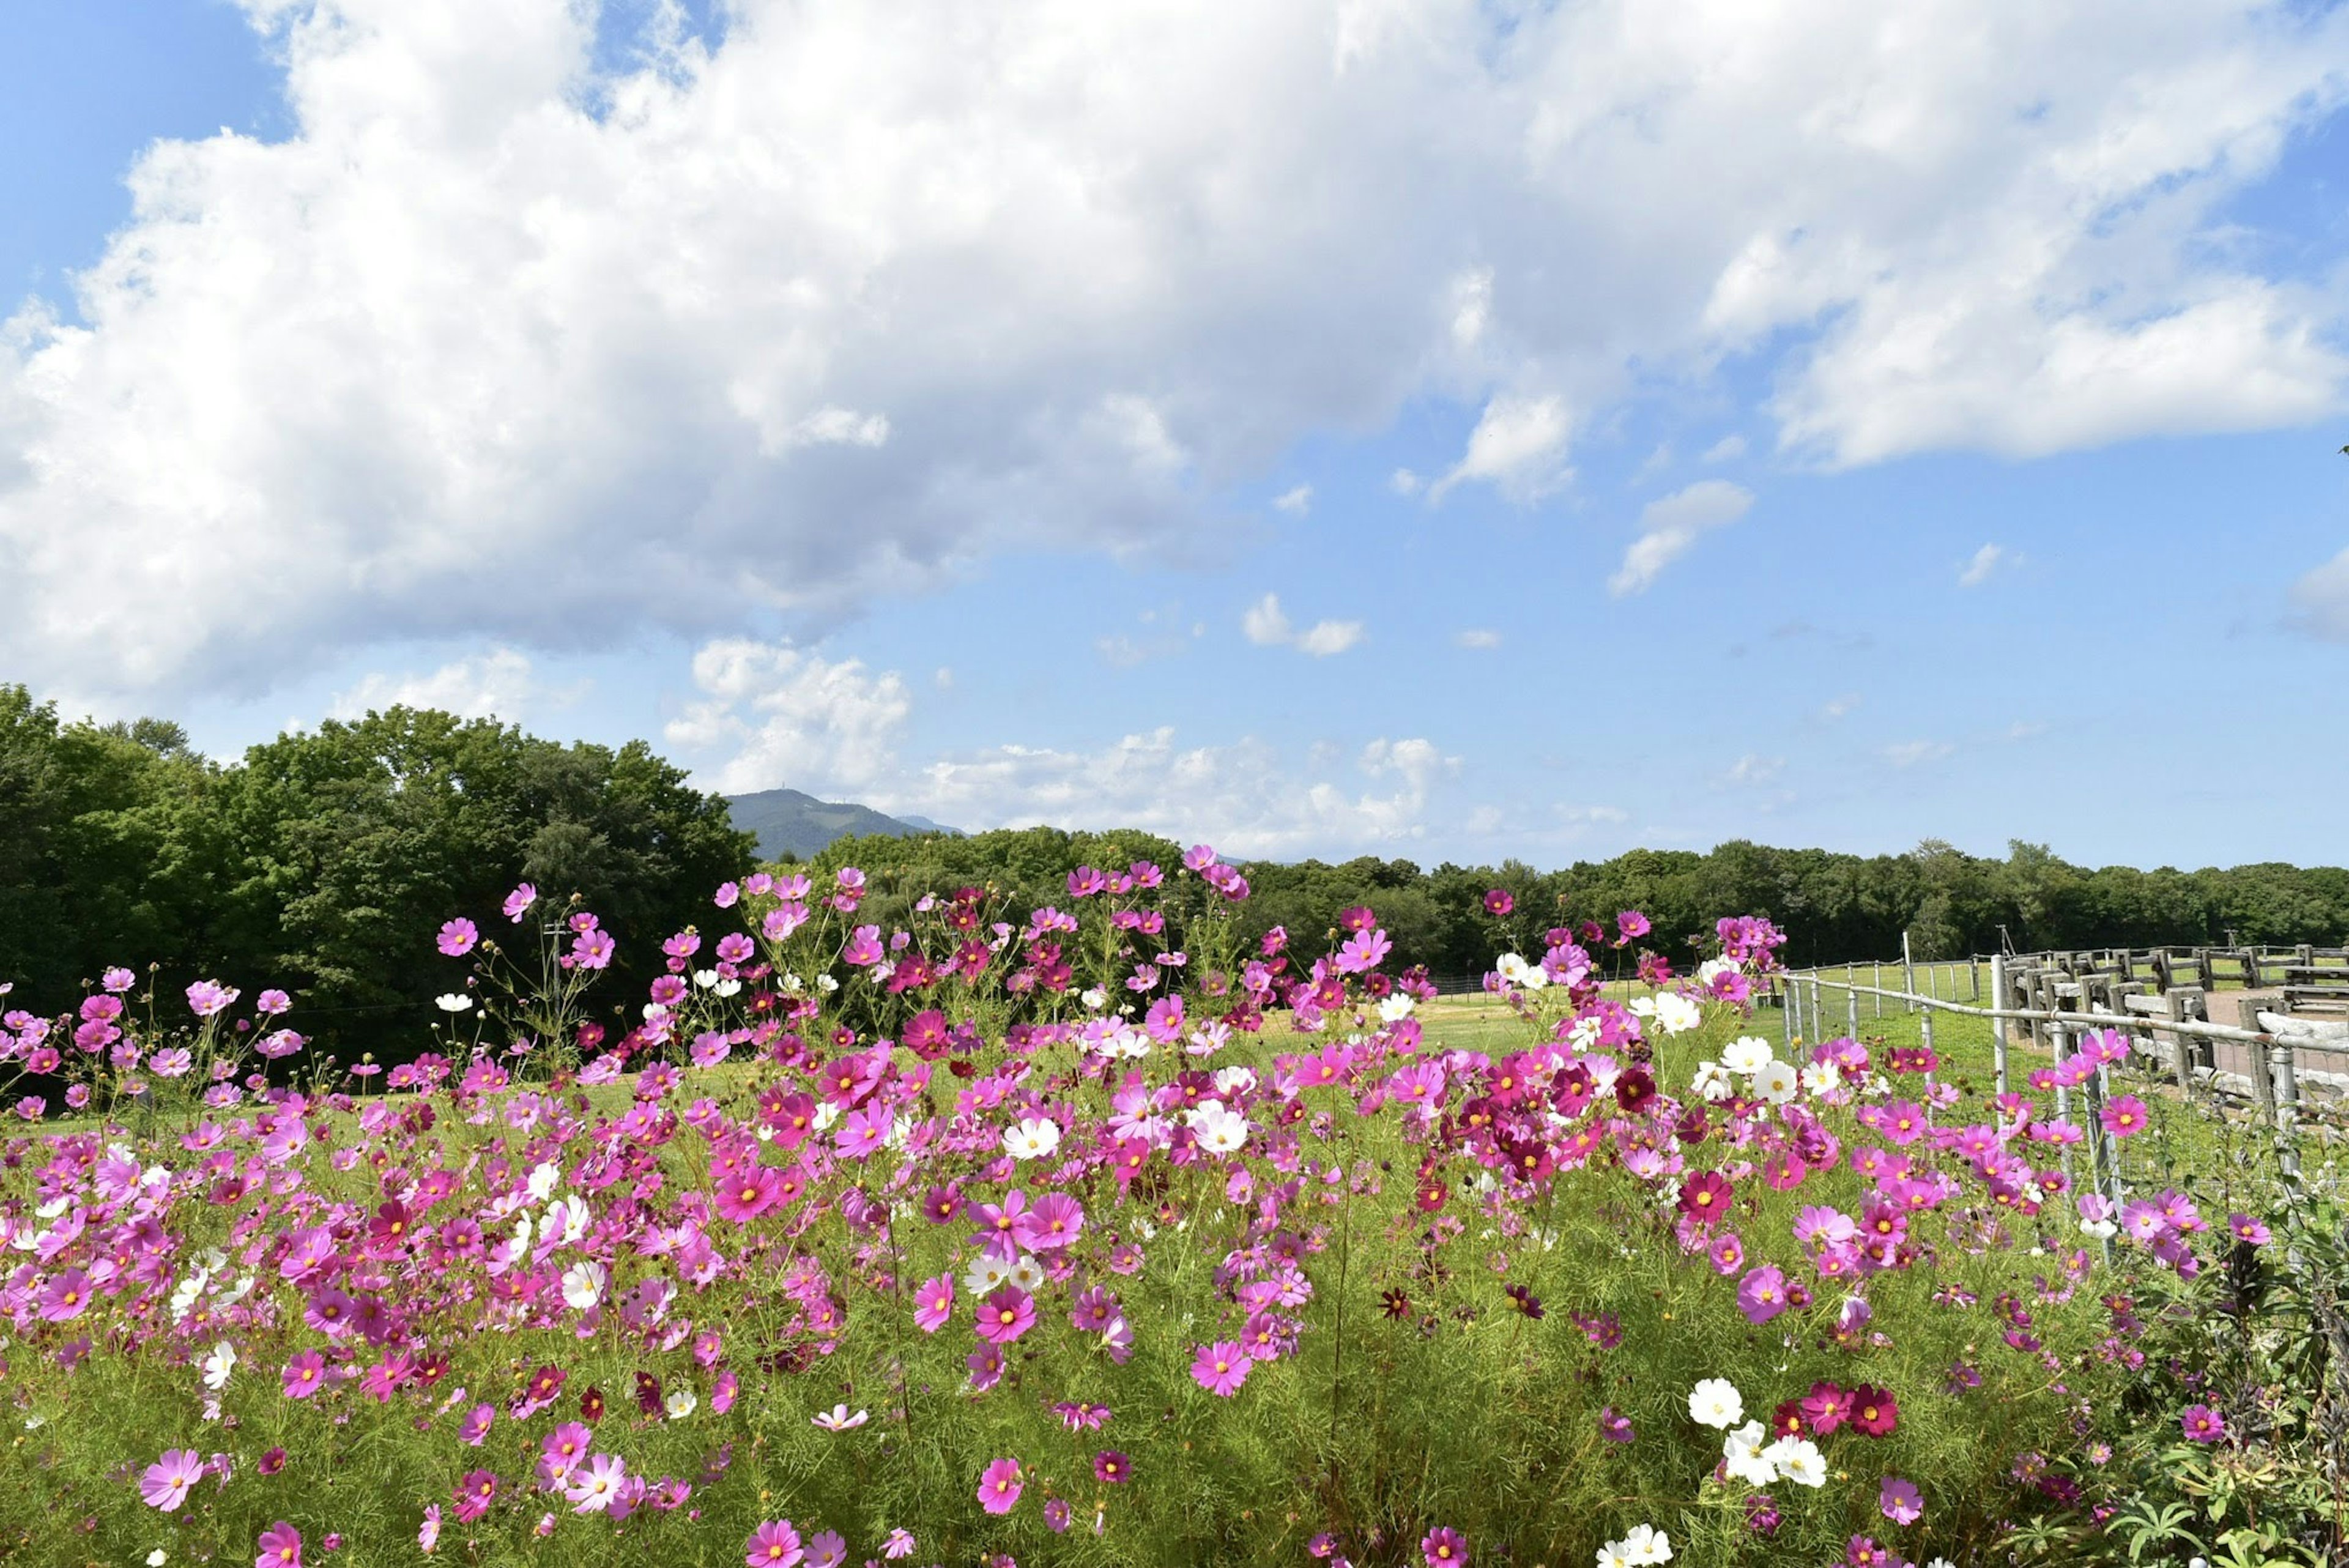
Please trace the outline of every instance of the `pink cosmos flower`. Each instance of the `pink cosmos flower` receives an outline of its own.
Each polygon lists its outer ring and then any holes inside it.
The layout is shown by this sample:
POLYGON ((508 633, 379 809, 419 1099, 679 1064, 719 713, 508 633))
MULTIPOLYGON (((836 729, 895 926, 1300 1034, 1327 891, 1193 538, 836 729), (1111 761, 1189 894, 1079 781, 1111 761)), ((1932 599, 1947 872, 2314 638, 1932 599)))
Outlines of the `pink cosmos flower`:
POLYGON ((500 1478, 492 1470, 477 1469, 463 1476, 454 1490, 453 1498, 456 1515, 460 1521, 470 1523, 485 1513, 500 1489, 500 1478))
POLYGON ((258 1544, 259 1549, 255 1561, 255 1568, 301 1568, 303 1541, 300 1532, 289 1522, 278 1520, 260 1534, 258 1544))
POLYGON ((438 949, 445 956, 455 957, 461 956, 472 950, 478 940, 478 929, 471 919, 460 917, 446 921, 440 929, 438 936, 438 949))
POLYGON ((511 891, 503 902, 502 912, 511 922, 519 924, 528 909, 536 900, 537 891, 532 883, 523 882, 511 891))
POLYGON ((1740 1282, 1737 1293, 1737 1304, 1749 1322, 1758 1326, 1770 1321, 1785 1310, 1787 1303, 1786 1284, 1782 1272, 1775 1265, 1764 1264, 1749 1272, 1740 1282))
POLYGON ((297 1353, 288 1361, 283 1372, 284 1390, 287 1397, 298 1399, 312 1397, 324 1386, 325 1360, 316 1350, 297 1353))
POLYGON ((991 1515, 1006 1514, 1015 1506, 1023 1490, 1023 1480, 1017 1459, 1005 1458, 995 1460, 985 1469, 977 1494, 985 1511, 991 1515))
POLYGON ((1497 918, 1506 917, 1513 912, 1515 906, 1514 895, 1508 890, 1495 888, 1488 890, 1484 897, 1484 908, 1488 915, 1497 918))
POLYGON ((2268 1226, 2254 1217, 2242 1213, 2234 1213, 2230 1216, 2229 1230, 2240 1241, 2252 1246, 2264 1246, 2271 1241, 2271 1233, 2268 1226))
POLYGON ((926 1333, 934 1334, 950 1319, 955 1299, 955 1293, 950 1276, 940 1275, 925 1282, 916 1292, 916 1324, 926 1333))
POLYGON ((719 1216, 737 1224, 745 1223, 772 1208, 781 1200, 785 1185, 781 1172, 773 1168, 756 1164, 719 1183, 715 1196, 719 1216))
POLYGON ((1037 1321, 1032 1301, 1028 1293, 1006 1283, 981 1300, 978 1307, 978 1332, 983 1339, 997 1345, 1012 1343, 1021 1337, 1037 1321))
POLYGON ((1923 1511, 1920 1492, 1913 1483, 1901 1478, 1887 1477, 1880 1482, 1879 1507, 1884 1517, 1902 1526, 1912 1523, 1921 1517, 1923 1511))
POLYGON ((1202 1388, 1226 1398, 1237 1393, 1247 1376, 1253 1364, 1244 1346, 1237 1341, 1222 1341, 1198 1346, 1190 1371, 1202 1388))
POLYGON ((746 1544, 746 1568, 794 1568, 802 1562, 804 1555, 800 1536, 790 1520, 764 1521, 755 1529, 746 1544))
POLYGON ((241 993, 236 989, 224 987, 213 981, 202 980, 192 983, 186 988, 186 996, 192 1012, 199 1017, 212 1017, 224 1011, 236 1001, 241 993))
POLYGON ((441 1528, 441 1510, 436 1502, 425 1507, 418 1538, 420 1550, 429 1554, 436 1551, 441 1528))
POLYGON ((258 1013, 273 1016, 278 1015, 289 1010, 292 1004, 289 995, 282 989, 266 989, 261 992, 255 1002, 255 1010, 258 1013))
POLYGON ((898 1560, 912 1555, 917 1548, 916 1537, 903 1528, 892 1528, 884 1542, 884 1556, 892 1560, 898 1560))
POLYGON ((2216 1443, 2227 1437, 2227 1427, 2222 1414, 2213 1407, 2199 1403, 2186 1407, 2181 1414, 2181 1426, 2185 1436, 2191 1440, 2203 1443, 2216 1443))
POLYGON ((564 1490, 564 1495, 573 1504, 573 1511, 579 1513, 606 1511, 617 1497, 626 1475, 624 1462, 616 1455, 595 1454, 575 1469, 564 1490))
POLYGON ((1471 1560, 1465 1538, 1456 1531, 1446 1527, 1436 1527, 1422 1539, 1421 1548, 1427 1568, 1464 1568, 1471 1560))
POLYGON ((473 1406, 460 1424, 459 1434, 461 1440, 470 1446, 480 1447, 484 1440, 495 1418, 496 1413, 495 1407, 485 1402, 473 1406))
POLYGON ((191 1449, 165 1450, 158 1462, 145 1469, 140 1482, 142 1498, 149 1505, 167 1512, 176 1510, 185 1500, 191 1489, 206 1472, 201 1454, 191 1449))
POLYGON ((827 1530, 813 1536, 809 1541, 804 1568, 838 1568, 846 1556, 846 1545, 843 1538, 836 1532, 827 1530))
POLYGON ((80 1268, 69 1268, 42 1290, 39 1299, 40 1317, 48 1322, 69 1321, 81 1315, 88 1308, 93 1290, 89 1276, 80 1268))
POLYGON ((2116 1138, 2134 1136, 2144 1129, 2147 1121, 2147 1108, 2144 1101, 2134 1096, 2123 1095, 2115 1097, 2105 1106, 2100 1119, 2105 1129, 2116 1138))

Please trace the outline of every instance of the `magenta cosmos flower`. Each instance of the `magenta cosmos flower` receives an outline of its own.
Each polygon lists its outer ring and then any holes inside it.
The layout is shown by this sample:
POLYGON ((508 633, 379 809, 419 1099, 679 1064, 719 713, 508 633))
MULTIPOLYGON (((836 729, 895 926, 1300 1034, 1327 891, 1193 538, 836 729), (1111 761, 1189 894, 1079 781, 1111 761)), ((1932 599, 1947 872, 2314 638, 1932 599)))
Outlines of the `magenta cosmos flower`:
POLYGON ((746 1544, 746 1568, 795 1568, 804 1558, 801 1539, 791 1521, 785 1520, 762 1522, 755 1529, 746 1544))
POLYGON ((978 1303, 977 1330, 982 1338, 993 1344, 1007 1344, 1018 1340, 1036 1323, 1036 1317, 1031 1298, 1015 1286, 1005 1284, 978 1303))
POLYGON ((1506 917, 1513 911, 1515 906, 1514 896, 1505 888, 1492 888, 1484 897, 1484 907, 1488 915, 1495 917, 1506 917))
POLYGON ((1247 1379, 1252 1362, 1244 1346, 1238 1342, 1223 1341, 1197 1347, 1191 1373, 1201 1386, 1220 1397, 1227 1397, 1237 1393, 1247 1379))
POLYGON ((1914 1523, 1923 1513, 1921 1495, 1918 1488, 1911 1482, 1900 1478, 1888 1477, 1880 1482, 1879 1507, 1884 1517, 1901 1525, 1914 1523))
POLYGON ((200 1454, 193 1449, 165 1450, 159 1461, 144 1469, 140 1485, 142 1497, 149 1505, 168 1512, 177 1509, 206 1469, 200 1454))
POLYGON ((2215 1408, 2205 1404, 2195 1404, 2186 1407, 2180 1416, 2184 1436, 2192 1440, 2204 1443, 2217 1443, 2227 1436, 2227 1428, 2222 1415, 2215 1408))
POLYGON ((461 956, 472 950, 478 940, 478 929, 471 920, 460 917, 448 921, 440 928, 438 936, 438 949, 443 955, 452 957, 461 956))
POLYGON ((325 1363, 323 1356, 315 1351, 303 1351, 291 1357, 284 1370, 283 1376, 285 1394, 291 1398, 305 1398, 316 1393, 324 1384, 325 1363))
POLYGON ((1423 1538, 1421 1548, 1427 1568, 1464 1568, 1471 1560, 1465 1538, 1459 1532, 1448 1527, 1436 1527, 1423 1538))
POLYGON ((1765 1324, 1785 1310, 1787 1303, 1786 1283, 1782 1272, 1774 1264, 1764 1264, 1750 1272, 1740 1282, 1736 1299, 1740 1311, 1755 1325, 1765 1324))
POLYGON ((916 1292, 915 1323, 926 1333, 935 1334, 951 1318, 956 1295, 950 1277, 940 1275, 925 1282, 916 1292))
POLYGON ((289 1522, 278 1520, 260 1534, 254 1568, 301 1568, 303 1541, 300 1532, 289 1522))
POLYGON ((1121 1450, 1106 1449, 1095 1454, 1093 1469, 1097 1480, 1104 1484, 1123 1484, 1130 1480, 1131 1463, 1129 1457, 1121 1450))
POLYGON ((1020 1468, 1016 1459, 998 1459, 988 1465, 983 1473, 977 1495, 985 1511, 991 1515, 1006 1514, 1016 1505, 1023 1489, 1020 1468))
POLYGON ((2147 1108, 2145 1102, 2136 1096, 2125 1095, 2114 1097, 2103 1109, 2100 1119, 2105 1129, 2116 1138, 2133 1136, 2144 1129, 2147 1122, 2147 1108))

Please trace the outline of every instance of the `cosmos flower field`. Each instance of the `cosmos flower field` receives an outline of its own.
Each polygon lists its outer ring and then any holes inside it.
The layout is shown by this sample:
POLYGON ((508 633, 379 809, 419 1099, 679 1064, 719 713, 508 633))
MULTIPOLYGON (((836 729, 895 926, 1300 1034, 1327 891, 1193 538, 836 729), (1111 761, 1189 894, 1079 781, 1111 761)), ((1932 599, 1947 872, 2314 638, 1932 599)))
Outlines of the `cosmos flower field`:
POLYGON ((1513 1032, 1506 1048, 1447 1045, 1425 975, 1394 971, 1374 912, 1239 948, 1231 918, 1247 879, 1202 846, 1177 865, 1072 873, 1064 907, 1010 909, 979 888, 923 897, 906 930, 863 922, 861 875, 763 874, 715 889, 706 925, 666 939, 643 994, 614 998, 616 942, 590 910, 531 889, 429 932, 450 965, 441 1027, 411 1061, 345 1072, 315 1061, 290 997, 220 979, 160 996, 124 967, 72 999, 8 998, 0 1067, 12 1124, 0 1147, 0 1401, 8 1414, 0 1556, 29 1563, 646 1563, 820 1568, 852 1563, 1902 1564, 2091 1560, 2160 1468, 2238 1440, 2212 1382, 2160 1350, 2207 1267, 2267 1244, 2266 1225, 2177 1189, 2095 1190, 2089 1155, 2168 1114, 2111 1078, 2126 1046, 2104 1036, 2006 1096, 1952 1071, 1928 1048, 1853 1039, 1774 1044, 1752 1016, 1784 938, 1764 919, 1723 918, 1694 972, 1675 973, 1638 915, 1552 930, 1539 953, 1496 952, 1488 985, 1513 1032), (2055 1113, 2054 1092, 2095 1081, 2108 1091, 2085 1123, 2055 1113))

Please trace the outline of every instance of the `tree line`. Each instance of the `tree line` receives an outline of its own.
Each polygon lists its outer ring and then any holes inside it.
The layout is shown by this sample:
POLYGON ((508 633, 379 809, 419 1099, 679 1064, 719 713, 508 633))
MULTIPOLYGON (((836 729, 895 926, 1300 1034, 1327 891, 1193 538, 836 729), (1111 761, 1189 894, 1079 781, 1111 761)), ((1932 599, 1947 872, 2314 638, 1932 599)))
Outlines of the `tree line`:
MULTIPOLYGON (((1906 932, 1919 959, 1994 952, 2007 940, 2016 950, 2225 943, 2340 945, 2349 940, 2349 869, 2271 863, 2190 871, 2073 866, 2043 846, 2013 841, 2004 859, 1973 856, 1935 840, 1901 854, 1872 857, 1731 841, 1704 852, 1641 849, 1546 872, 1512 858, 1496 867, 1422 866, 1406 859, 1242 863, 1252 889, 1237 918, 1250 940, 1276 924, 1300 937, 1320 937, 1348 907, 1371 907, 1393 940, 1397 962, 1424 964, 1441 979, 1482 975, 1500 943, 1538 952, 1546 930, 1640 910, 1653 923, 1644 944, 1685 967, 1702 955, 1716 919, 1728 914, 1764 915, 1790 934, 1781 961, 1798 966, 1897 957, 1906 932), (1496 887, 1511 894, 1512 913, 1499 919, 1485 913, 1485 894, 1496 887)), ((866 837, 836 842, 814 859, 823 867, 855 863, 868 873, 868 909, 885 911, 957 883, 997 884, 1018 904, 1066 900, 1062 878, 1078 863, 1119 868, 1138 857, 1173 866, 1179 846, 1143 834, 1071 834, 1040 826, 951 838, 866 837)))
MULTIPOLYGON (((576 891, 619 940, 605 1005, 639 1001, 660 936, 709 917, 709 890, 750 866, 752 837, 732 827, 723 798, 698 791, 647 745, 558 744, 499 722, 404 707, 281 735, 226 763, 202 756, 171 722, 67 722, 22 686, 0 685, 0 982, 16 982, 5 1005, 57 1012, 113 963, 151 971, 171 994, 196 977, 293 991, 298 1027, 344 1054, 411 1055, 429 1035, 433 999, 463 973, 434 950, 433 931, 453 914, 492 919, 509 888, 524 878, 558 899, 576 891)), ((2269 864, 2190 871, 2079 867, 2023 842, 1993 860, 1931 841, 1904 854, 1866 857, 1737 842, 1702 852, 1645 850, 1552 870, 1385 859, 1244 863, 1253 895, 1235 911, 1248 940, 1276 924, 1314 941, 1359 904, 1376 910, 1402 964, 1422 963, 1445 980, 1480 974, 1501 945, 1537 951, 1543 930, 1639 909, 1654 921, 1647 944, 1686 965, 1721 914, 1763 914, 1791 933, 1785 960, 1800 965, 1897 955, 1905 931, 1920 957, 1996 950, 2003 934, 2018 950, 2152 944, 2343 942, 2349 938, 2349 869, 2269 864), (1511 915, 1488 917, 1483 898, 1494 887, 1513 896, 1511 915)), ((1067 898, 1066 876, 1081 864, 1112 870, 1146 858, 1172 869, 1185 846, 1144 832, 1033 828, 952 836, 844 838, 812 858, 819 869, 855 863, 868 873, 867 918, 887 927, 908 920, 921 894, 991 887, 1009 919, 1067 898)))

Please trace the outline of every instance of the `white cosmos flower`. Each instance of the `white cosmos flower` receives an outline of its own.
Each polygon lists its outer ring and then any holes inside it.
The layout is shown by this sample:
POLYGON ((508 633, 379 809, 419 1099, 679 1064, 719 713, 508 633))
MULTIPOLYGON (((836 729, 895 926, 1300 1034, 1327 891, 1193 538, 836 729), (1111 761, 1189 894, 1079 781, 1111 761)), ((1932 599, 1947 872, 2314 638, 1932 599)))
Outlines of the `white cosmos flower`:
POLYGON ((827 1100, 818 1104, 812 1120, 812 1128, 818 1132, 828 1130, 839 1118, 842 1113, 838 1106, 827 1100))
POLYGON ((1191 1114, 1190 1124, 1199 1148, 1212 1154, 1230 1154, 1241 1147, 1247 1137, 1247 1123, 1242 1116, 1217 1105, 1210 1111, 1204 1106, 1191 1114))
POLYGON ((1027 1117, 1005 1131, 1003 1141, 1005 1147, 1015 1160, 1026 1160, 1048 1158, 1059 1147, 1061 1131, 1055 1122, 1044 1117, 1027 1117))
POLYGON ((561 1282, 564 1299, 571 1307, 584 1312, 595 1306, 600 1300, 608 1280, 608 1271, 602 1263, 592 1261, 582 1261, 563 1272, 561 1282))
POLYGON ((1760 1422, 1749 1422, 1730 1433, 1724 1442, 1724 1469, 1730 1477, 1758 1488, 1766 1487, 1776 1481, 1777 1472, 1775 1464, 1764 1457, 1767 1438, 1765 1428, 1760 1422))
POLYGON ((1729 1097, 1734 1087, 1733 1077, 1722 1063, 1702 1060, 1699 1064, 1692 1077, 1692 1091, 1708 1100, 1718 1101, 1729 1097))
POLYGON ((669 1419, 682 1419, 691 1415, 698 1407, 698 1397, 690 1388, 681 1387, 668 1394, 664 1400, 664 1406, 669 1419))
POLYGON ((1806 1438, 1782 1437, 1764 1449, 1764 1455, 1775 1468, 1780 1475, 1801 1485, 1816 1489, 1823 1486, 1826 1476, 1823 1457, 1815 1443, 1806 1438))
POLYGON ((1098 1011, 1105 1005, 1107 1001, 1107 992, 1102 987, 1093 986, 1081 992, 1080 1000, 1088 1010, 1098 1011))
POLYGON ((552 1162, 545 1162, 534 1167, 527 1179, 527 1190, 533 1201, 543 1201, 551 1195, 560 1177, 560 1168, 552 1162))
POLYGON ((1655 998, 1654 1017, 1659 1025, 1669 1034, 1678 1034, 1699 1027, 1702 1022, 1702 1012, 1694 1002, 1676 992, 1663 992, 1655 998))
POLYGON ((1802 1070, 1802 1085, 1807 1093, 1816 1097, 1826 1094, 1835 1087, 1840 1080, 1839 1071, 1831 1064, 1817 1064, 1802 1070))
POLYGON ((1726 1379, 1710 1378, 1698 1382, 1689 1397, 1688 1405, 1692 1418, 1700 1424, 1718 1429, 1726 1429, 1740 1423, 1744 1414, 1742 1396, 1736 1387, 1726 1379))
POLYGON ((237 1354, 229 1343, 222 1341, 217 1343, 213 1350, 202 1363, 202 1380, 206 1388, 216 1392, 223 1388, 238 1361, 237 1354))
POLYGON ((1045 1272, 1034 1257, 1023 1253, 1011 1267, 1008 1275, 1009 1282, 1022 1291, 1032 1295, 1040 1289, 1046 1279, 1045 1272))
POLYGON ((840 987, 840 982, 836 977, 827 973, 819 976, 815 982, 818 989, 826 993, 836 992, 840 987))
POLYGON ((1798 1082, 1796 1073, 1786 1063, 1774 1060, 1764 1064, 1754 1076, 1754 1086, 1756 1092, 1774 1104, 1786 1104, 1795 1097, 1798 1082))
POLYGON ((1011 1266, 993 1255, 983 1254, 971 1262, 963 1279, 967 1292, 975 1298, 989 1294, 1010 1277, 1011 1266))
POLYGON ((828 1412, 822 1412, 812 1417, 812 1422, 821 1428, 836 1433, 853 1429, 865 1424, 869 1416, 868 1410, 860 1409, 851 1414, 845 1403, 837 1404, 828 1412))
POLYGON ((1379 1005, 1378 1013, 1382 1022, 1394 1023, 1410 1016, 1415 1009, 1415 999, 1408 993, 1399 992, 1389 995, 1379 1005))
POLYGON ((2109 1239, 2117 1234, 2118 1226, 2111 1220, 2084 1220, 2080 1224, 2081 1231, 2090 1238, 2101 1241, 2109 1239))
POLYGON ((1768 1041, 1754 1036, 1742 1036, 1732 1043, 1723 1053, 1723 1063, 1732 1071, 1749 1075, 1757 1072, 1773 1058, 1774 1051, 1768 1041))
POLYGON ((1218 1096, 1242 1092, 1254 1087, 1257 1081, 1256 1075, 1247 1065, 1234 1064, 1219 1069, 1210 1081, 1218 1096))
POLYGON ((1499 955, 1495 963, 1495 969, 1503 980, 1512 984, 1524 985, 1526 973, 1532 968, 1521 954, 1511 951, 1499 955))
POLYGON ((1626 1554, 1635 1564, 1660 1564, 1670 1561, 1672 1553, 1668 1535, 1651 1525, 1643 1523, 1633 1527, 1627 1534, 1622 1542, 1626 1554))
POLYGON ((720 979, 715 988, 716 994, 721 998, 730 998, 740 993, 742 982, 738 979, 730 976, 720 979))
POLYGON ((470 1010, 473 1004, 471 998, 461 993, 443 993, 436 999, 436 1004, 440 1010, 454 1014, 470 1010))
POLYGON ((701 989, 710 989, 717 985, 720 977, 718 971, 712 968, 694 971, 693 980, 696 986, 701 989))

